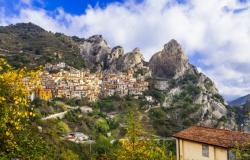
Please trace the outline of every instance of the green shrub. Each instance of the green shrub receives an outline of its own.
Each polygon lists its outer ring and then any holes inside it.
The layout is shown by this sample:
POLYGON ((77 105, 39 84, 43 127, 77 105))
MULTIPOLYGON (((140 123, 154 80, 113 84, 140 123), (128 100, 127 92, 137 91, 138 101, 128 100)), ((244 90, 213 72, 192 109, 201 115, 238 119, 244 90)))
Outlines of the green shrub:
POLYGON ((189 83, 196 84, 198 83, 198 76, 194 74, 188 74, 184 76, 184 78, 179 81, 179 84, 185 84, 189 83))
POLYGON ((222 103, 224 103, 224 99, 220 94, 216 94, 212 96, 214 97, 213 98, 217 99, 218 100, 222 103))
POLYGON ((70 132, 70 128, 69 127, 65 122, 61 121, 60 120, 57 124, 59 132, 62 134, 66 134, 66 133, 70 132))
POLYGON ((200 87, 197 86, 191 83, 189 83, 184 87, 188 95, 189 94, 193 96, 196 96, 200 94, 201 92, 201 91, 200 87))
POLYGON ((65 151, 64 149, 60 156, 60 159, 63 160, 79 160, 80 159, 78 155, 79 154, 74 153, 72 150, 66 149, 65 151))
POLYGON ((213 83, 208 77, 205 81, 205 87, 208 91, 209 90, 213 87, 213 83))
POLYGON ((111 130, 116 129, 119 127, 119 122, 118 121, 113 119, 109 119, 108 122, 108 124, 111 130))
POLYGON ((165 100, 165 94, 161 91, 155 89, 151 89, 147 91, 146 90, 145 95, 149 95, 156 99, 158 101, 162 104, 165 100))
POLYGON ((93 146, 93 150, 95 154, 91 157, 96 157, 97 159, 101 157, 106 156, 112 157, 111 154, 113 154, 114 150, 115 150, 114 146, 110 143, 110 139, 109 139, 103 135, 101 134, 100 133, 97 137, 96 142, 93 146))
POLYGON ((70 122, 78 122, 78 118, 77 114, 80 113, 79 110, 72 110, 68 112, 67 112, 65 116, 65 119, 70 122))
POLYGON ((107 133, 109 130, 110 129, 108 124, 106 120, 102 118, 98 118, 100 119, 97 119, 95 125, 98 132, 103 133, 107 133))

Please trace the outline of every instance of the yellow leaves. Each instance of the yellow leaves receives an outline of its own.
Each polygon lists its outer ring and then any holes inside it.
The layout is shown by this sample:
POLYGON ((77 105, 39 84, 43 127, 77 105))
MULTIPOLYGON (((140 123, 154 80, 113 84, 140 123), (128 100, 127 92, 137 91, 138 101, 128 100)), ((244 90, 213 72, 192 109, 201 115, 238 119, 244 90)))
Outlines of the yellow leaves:
POLYGON ((14 102, 15 104, 19 104, 20 102, 20 98, 16 96, 14 98, 14 102))
MULTIPOLYGON (((34 115, 34 113, 27 111, 19 111, 15 113, 17 114, 16 115, 19 117, 24 118, 28 118, 34 115)), ((17 120, 20 121, 20 119, 17 120)))
POLYGON ((33 117, 36 115, 32 112, 29 112, 29 115, 33 117))
POLYGON ((28 117, 29 113, 28 115, 28 112, 26 112, 24 113, 25 117, 28 117))
POLYGON ((0 116, 0 141, 7 145, 4 148, 13 149, 18 146, 17 145, 15 137, 18 132, 24 128, 25 124, 30 117, 35 116, 31 110, 30 112, 29 105, 29 99, 30 93, 39 83, 39 76, 38 71, 29 71, 26 69, 18 69, 16 70, 11 67, 4 59, 0 58, 0 112, 5 114, 0 116))
POLYGON ((0 95, 0 103, 6 100, 6 98, 5 97, 1 97, 0 95))
POLYGON ((4 69, 11 69, 11 67, 7 62, 5 59, 1 58, 0 59, 0 72, 4 69))
POLYGON ((8 131, 6 131, 5 135, 8 136, 10 135, 10 132, 8 131))
POLYGON ((17 129, 15 130, 20 130, 22 128, 19 126, 14 127, 17 129))
POLYGON ((18 111, 17 114, 17 116, 21 116, 22 114, 22 113, 18 111))

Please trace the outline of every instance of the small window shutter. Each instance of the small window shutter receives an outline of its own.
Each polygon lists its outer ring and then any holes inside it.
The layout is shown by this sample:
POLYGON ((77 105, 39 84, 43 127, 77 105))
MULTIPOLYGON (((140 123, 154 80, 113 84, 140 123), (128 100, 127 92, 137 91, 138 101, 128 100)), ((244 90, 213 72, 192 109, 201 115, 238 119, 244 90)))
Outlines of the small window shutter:
POLYGON ((205 157, 209 157, 209 145, 203 144, 202 147, 202 156, 205 157))

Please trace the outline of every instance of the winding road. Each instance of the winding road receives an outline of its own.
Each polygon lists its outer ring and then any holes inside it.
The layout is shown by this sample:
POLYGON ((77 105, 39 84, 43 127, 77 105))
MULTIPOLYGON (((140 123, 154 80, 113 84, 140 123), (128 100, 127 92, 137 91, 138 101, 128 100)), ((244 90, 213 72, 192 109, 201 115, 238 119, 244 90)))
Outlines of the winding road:
POLYGON ((42 120, 57 119, 57 118, 61 119, 64 118, 67 113, 72 110, 80 109, 81 111, 87 108, 90 108, 87 106, 80 107, 78 106, 76 107, 66 107, 70 109, 69 110, 58 113, 53 114, 46 117, 42 118, 42 120))

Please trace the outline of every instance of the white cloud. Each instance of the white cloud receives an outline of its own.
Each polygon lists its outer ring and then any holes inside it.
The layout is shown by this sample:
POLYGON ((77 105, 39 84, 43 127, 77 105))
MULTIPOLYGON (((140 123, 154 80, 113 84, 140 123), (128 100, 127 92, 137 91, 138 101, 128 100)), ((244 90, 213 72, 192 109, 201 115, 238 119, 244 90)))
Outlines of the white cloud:
POLYGON ((4 8, 0 8, 0 25, 2 26, 7 25, 5 21, 5 18, 1 18, 5 16, 4 12, 5 12, 4 8))
MULTIPOLYGON (((87 37, 94 34, 102 34, 112 46, 117 45, 123 45, 127 52, 136 47, 140 47, 147 60, 157 51, 161 50, 162 46, 168 41, 173 38, 179 41, 183 46, 189 57, 198 57, 201 63, 196 64, 217 83, 222 94, 228 97, 240 96, 250 92, 250 23, 249 19, 250 17, 250 2, 242 3, 236 0, 190 0, 183 4, 180 4, 173 0, 147 0, 138 4, 130 0, 124 4, 114 3, 109 5, 104 9, 96 7, 87 9, 86 13, 78 16, 64 12, 63 9, 59 9, 53 13, 46 11, 42 9, 38 10, 31 7, 20 9, 20 14, 14 17, 4 16, 0 11, 1 24, 5 24, 21 22, 33 22, 48 30, 56 32, 62 32, 66 34, 87 37)), ((28 3, 30 0, 22 0, 28 3)))

